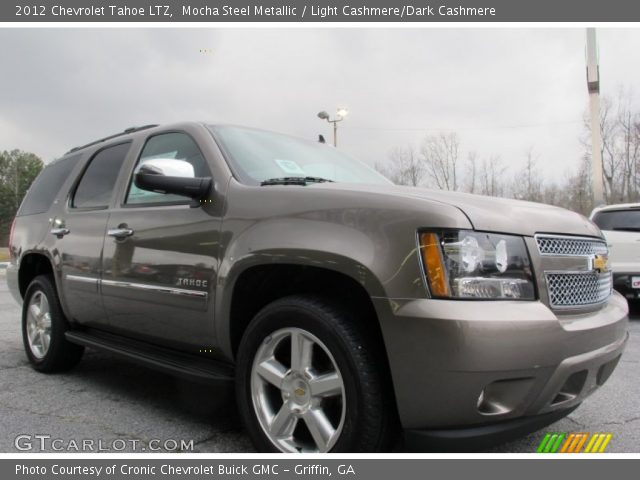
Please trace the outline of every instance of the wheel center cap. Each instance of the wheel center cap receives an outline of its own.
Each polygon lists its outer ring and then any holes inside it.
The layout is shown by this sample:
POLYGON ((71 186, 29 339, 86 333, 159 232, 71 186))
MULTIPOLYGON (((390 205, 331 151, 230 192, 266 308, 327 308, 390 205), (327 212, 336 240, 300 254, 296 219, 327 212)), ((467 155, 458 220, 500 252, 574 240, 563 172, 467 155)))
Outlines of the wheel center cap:
POLYGON ((295 403, 299 405, 303 406, 308 404, 310 400, 310 389, 307 383, 300 379, 296 379, 293 383, 291 387, 292 398, 295 403))
POLYGON ((283 387, 283 395, 298 406, 304 406, 309 404, 311 399, 310 390, 309 386, 305 379, 296 374, 290 374, 285 380, 283 387))

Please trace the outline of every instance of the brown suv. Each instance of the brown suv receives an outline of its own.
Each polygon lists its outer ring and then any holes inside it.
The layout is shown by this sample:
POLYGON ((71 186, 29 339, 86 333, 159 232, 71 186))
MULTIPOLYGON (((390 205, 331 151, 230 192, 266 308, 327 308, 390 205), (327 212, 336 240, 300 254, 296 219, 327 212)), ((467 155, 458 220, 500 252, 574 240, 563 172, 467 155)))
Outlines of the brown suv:
POLYGON ((471 448, 476 440, 499 441, 535 430, 568 414, 611 375, 627 342, 627 303, 613 290, 606 245, 598 228, 584 217, 559 208, 511 200, 396 186, 368 167, 330 146, 269 132, 232 126, 185 123, 132 129, 75 149, 49 165, 38 177, 19 210, 12 231, 7 279, 15 298, 23 304, 22 327, 26 352, 34 368, 45 373, 67 369, 79 361, 85 347, 99 348, 183 376, 224 384, 235 381, 239 409, 257 449, 264 451, 374 451, 388 448, 397 426, 402 428, 408 448, 458 450, 471 448))

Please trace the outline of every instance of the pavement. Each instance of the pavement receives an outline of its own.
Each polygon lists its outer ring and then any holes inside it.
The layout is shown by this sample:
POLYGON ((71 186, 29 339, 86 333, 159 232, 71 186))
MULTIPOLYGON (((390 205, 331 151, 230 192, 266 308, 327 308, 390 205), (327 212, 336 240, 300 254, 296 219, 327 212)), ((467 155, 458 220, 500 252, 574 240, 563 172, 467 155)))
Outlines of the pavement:
MULTIPOLYGON (((13 453, 22 451, 73 452, 79 451, 140 452, 185 450, 193 452, 254 452, 253 448, 241 425, 235 406, 233 392, 185 381, 132 364, 107 354, 88 350, 79 365, 69 373, 50 375, 40 374, 31 369, 24 354, 20 332, 20 308, 9 294, 4 278, 0 278, 0 452, 13 453)), ((539 432, 486 451, 533 453, 546 431, 572 432, 610 432, 614 435, 606 452, 640 452, 640 383, 636 370, 640 361, 640 308, 634 307, 630 324, 630 338, 628 347, 617 369, 605 385, 569 416, 539 432)))

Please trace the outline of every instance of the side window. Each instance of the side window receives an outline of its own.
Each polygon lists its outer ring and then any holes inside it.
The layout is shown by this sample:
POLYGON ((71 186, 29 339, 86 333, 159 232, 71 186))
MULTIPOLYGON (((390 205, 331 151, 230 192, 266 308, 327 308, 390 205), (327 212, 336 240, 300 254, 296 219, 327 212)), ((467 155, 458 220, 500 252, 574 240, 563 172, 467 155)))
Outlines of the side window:
POLYGON ((130 143, 123 143, 100 151, 92 158, 88 167, 85 171, 76 189, 73 199, 72 206, 76 208, 106 208, 109 204, 118 175, 127 153, 130 147, 130 143))
MULTIPOLYGON (((177 159, 187 161, 193 166, 196 177, 209 177, 210 173, 203 155, 191 137, 184 133, 176 132, 156 135, 148 139, 134 169, 134 173, 139 166, 152 159, 177 159)), ((125 204, 132 205, 167 203, 188 203, 188 198, 178 195, 157 193, 140 189, 134 184, 132 174, 125 204)))
POLYGON ((23 201, 17 216, 24 216, 47 212, 53 203, 65 181, 69 176, 82 155, 76 155, 60 159, 49 165, 41 172, 33 183, 23 201))

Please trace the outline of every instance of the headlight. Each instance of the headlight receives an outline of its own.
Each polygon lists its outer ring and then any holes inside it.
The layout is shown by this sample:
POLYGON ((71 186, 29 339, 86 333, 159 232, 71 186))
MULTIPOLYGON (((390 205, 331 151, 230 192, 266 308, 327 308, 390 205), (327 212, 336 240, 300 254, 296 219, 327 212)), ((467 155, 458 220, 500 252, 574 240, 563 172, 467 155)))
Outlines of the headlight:
POLYGON ((432 296, 438 298, 510 299, 531 300, 536 298, 531 265, 523 237, 465 230, 455 231, 446 230, 438 232, 423 232, 419 234, 420 250, 426 276, 432 296))

